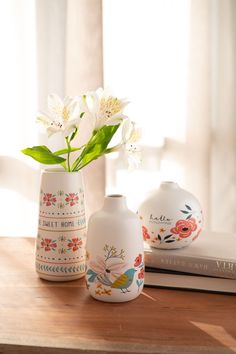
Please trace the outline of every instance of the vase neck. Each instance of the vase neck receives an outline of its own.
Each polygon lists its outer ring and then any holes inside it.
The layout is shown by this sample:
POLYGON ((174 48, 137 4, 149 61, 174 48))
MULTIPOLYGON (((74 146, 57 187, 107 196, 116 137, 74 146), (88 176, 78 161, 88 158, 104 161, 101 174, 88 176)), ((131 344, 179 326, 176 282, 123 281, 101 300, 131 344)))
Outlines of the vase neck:
POLYGON ((177 183, 169 181, 163 181, 165 182, 161 182, 160 187, 163 190, 174 190, 179 189, 179 185, 177 183))
POLYGON ((126 198, 125 196, 121 195, 117 195, 113 194, 115 195, 109 195, 104 198, 104 203, 103 210, 106 211, 113 212, 125 210, 127 209, 126 198))

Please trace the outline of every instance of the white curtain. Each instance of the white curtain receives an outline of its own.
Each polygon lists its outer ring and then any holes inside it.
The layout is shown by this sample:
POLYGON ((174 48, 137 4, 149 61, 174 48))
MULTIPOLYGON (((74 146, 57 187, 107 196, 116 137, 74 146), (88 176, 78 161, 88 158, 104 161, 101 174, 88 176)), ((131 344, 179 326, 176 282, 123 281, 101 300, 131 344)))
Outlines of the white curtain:
POLYGON ((189 114, 187 134, 187 158, 184 163, 189 187, 200 195, 204 206, 207 226, 215 231, 236 232, 236 218, 235 214, 236 206, 236 103, 235 99, 236 79, 235 73, 236 69, 236 4, 234 0, 213 0, 209 1, 201 0, 193 0, 191 10, 191 29, 189 95, 189 114))
MULTIPOLYGON (((60 95, 76 95, 103 85, 111 86, 117 95, 128 97, 131 101, 128 113, 132 119, 138 121, 143 131, 143 163, 138 171, 126 172, 126 163, 116 156, 109 156, 106 162, 106 192, 122 192, 128 196, 129 204, 134 209, 149 189, 157 187, 161 179, 173 179, 197 196, 203 206, 207 228, 220 231, 236 231, 236 127, 235 78, 236 5, 234 0, 184 0, 180 1, 164 0, 102 0, 87 0, 8 0, 0 2, 0 38, 2 45, 0 61, 0 88, 2 103, 1 111, 0 152, 0 180, 1 214, 0 235, 13 236, 35 236, 37 226, 38 194, 40 169, 37 163, 19 153, 22 148, 38 144, 46 144, 55 149, 62 145, 62 141, 56 137, 48 140, 46 136, 38 133, 35 117, 37 111, 45 109, 48 93, 54 92, 60 95)), ((83 170, 84 175, 88 215, 100 207, 105 190, 105 159, 100 159, 83 170)))
POLYGON ((215 231, 236 232, 236 105, 235 101, 236 67, 235 47, 236 39, 236 5, 234 0, 186 0, 174 2, 170 0, 139 0, 134 3, 132 0, 104 0, 104 64, 105 83, 124 90, 131 99, 130 115, 139 122, 144 134, 141 142, 143 149, 143 160, 139 170, 135 172, 126 172, 124 164, 117 157, 107 159, 107 191, 121 191, 128 195, 130 206, 135 209, 151 188, 157 188, 161 180, 166 179, 174 180, 197 196, 202 205, 205 217, 205 227, 215 231), (120 17, 122 16, 122 28, 117 30, 120 17))
MULTIPOLYGON (((46 134, 41 134, 35 122, 36 112, 47 108, 47 97, 49 93, 56 93, 61 96, 68 95, 77 95, 85 91, 95 89, 103 84, 102 79, 102 8, 100 0, 9 0, 0 2, 0 38, 2 45, 0 64, 0 71, 1 77, 0 88, 2 100, 0 154, 0 182, 1 214, 0 235, 11 236, 35 236, 37 231, 37 223, 40 165, 21 154, 20 150, 28 146, 44 144, 54 149, 61 147, 64 142, 57 136, 48 139, 46 134)), ((86 193, 87 209, 87 215, 100 207, 105 190, 104 171, 104 159, 99 160, 83 170, 86 193)))
MULTIPOLYGON (((48 93, 57 92, 62 96, 67 95, 75 96, 97 88, 103 86, 102 29, 102 5, 101 0, 37 0, 37 33, 38 65, 39 107, 46 107, 46 101, 48 93)), ((104 162, 102 158, 83 169, 83 173, 86 197, 86 206, 87 218, 94 211, 101 207, 103 197, 105 192, 104 162)), ((56 149, 62 146, 63 141, 55 137, 49 140, 45 137, 41 137, 40 141, 56 149)), ((83 138, 86 140, 87 127, 83 125, 83 138)), ((80 144, 84 141, 80 139, 80 144)))
POLYGON ((214 74, 212 82, 212 121, 211 142, 210 197, 211 214, 212 228, 216 230, 229 231, 236 232, 236 216, 235 212, 236 208, 236 2, 233 0, 218 0, 213 3, 213 21, 212 25, 213 29, 212 46, 212 70, 214 74))
POLYGON ((189 93, 188 104, 187 139, 185 148, 187 152, 184 162, 186 174, 186 183, 188 187, 199 195, 204 207, 206 223, 207 227, 215 231, 236 232, 236 218, 235 214, 236 206, 236 103, 235 99, 236 79, 236 6, 235 0, 213 0, 209 1, 201 0, 192 0, 191 8, 190 57, 189 93))
POLYGON ((19 151, 27 145, 37 144, 37 131, 35 128, 34 120, 37 103, 37 73, 36 50, 35 33, 36 35, 35 20, 35 2, 26 0, 10 0, 0 2, 0 39, 1 45, 0 68, 1 117, 0 142, 0 213, 1 217, 0 230, 0 235, 3 236, 19 235, 23 236, 30 233, 37 226, 37 206, 36 202, 38 191, 37 187, 38 183, 37 165, 25 159, 19 151))

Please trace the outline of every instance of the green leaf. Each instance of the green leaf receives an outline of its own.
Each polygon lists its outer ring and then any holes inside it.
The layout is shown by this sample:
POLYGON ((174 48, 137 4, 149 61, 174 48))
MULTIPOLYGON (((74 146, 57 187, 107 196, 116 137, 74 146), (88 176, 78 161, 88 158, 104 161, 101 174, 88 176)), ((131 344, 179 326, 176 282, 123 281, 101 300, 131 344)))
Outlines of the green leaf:
POLYGON ((168 234, 170 235, 165 236, 164 239, 165 240, 171 237, 172 235, 173 234, 168 234))
POLYGON ((78 128, 76 127, 74 131, 71 135, 69 139, 69 142, 71 142, 76 136, 78 132, 78 128))
POLYGON ((67 172, 68 170, 67 169, 67 165, 66 160, 62 162, 61 165, 67 172))
POLYGON ((57 155, 60 155, 68 154, 68 152, 72 152, 81 150, 83 148, 81 147, 77 148, 71 147, 70 149, 66 148, 59 150, 58 150, 52 154, 59 156, 57 155))
POLYGON ((94 282, 95 278, 96 280, 97 274, 98 273, 96 273, 90 269, 88 269, 87 274, 88 278, 88 282, 94 282))
POLYGON ((75 161, 72 166, 72 171, 77 171, 82 168, 88 164, 92 161, 98 158, 104 154, 112 138, 116 132, 119 127, 119 125, 114 125, 116 126, 105 126, 95 132, 89 141, 86 145, 81 154, 75 161))
POLYGON ((67 161, 63 158, 55 155, 45 146, 33 146, 35 147, 23 149, 21 152, 31 157, 37 161, 44 164, 59 164, 65 161, 67 161))
POLYGON ((189 211, 181 210, 180 211, 185 214, 189 214, 189 211))

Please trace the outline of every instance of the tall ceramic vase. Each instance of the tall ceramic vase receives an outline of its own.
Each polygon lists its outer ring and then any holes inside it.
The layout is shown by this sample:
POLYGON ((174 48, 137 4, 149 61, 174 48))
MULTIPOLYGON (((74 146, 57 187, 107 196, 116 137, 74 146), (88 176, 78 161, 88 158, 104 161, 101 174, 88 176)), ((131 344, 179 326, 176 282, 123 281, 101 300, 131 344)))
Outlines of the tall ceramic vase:
POLYGON ((81 277, 85 274, 85 247, 86 225, 83 183, 81 173, 77 172, 70 173, 63 170, 54 168, 44 170, 41 175, 40 204, 38 232, 36 246, 36 270, 40 278, 53 281, 67 281, 77 279, 81 277))
POLYGON ((88 227, 87 244, 87 269, 86 276, 87 286, 92 297, 98 300, 110 302, 122 302, 131 300, 137 297, 141 292, 144 282, 143 243, 140 222, 136 214, 127 209, 125 196, 118 195, 106 196, 102 210, 92 215, 89 221, 88 227))

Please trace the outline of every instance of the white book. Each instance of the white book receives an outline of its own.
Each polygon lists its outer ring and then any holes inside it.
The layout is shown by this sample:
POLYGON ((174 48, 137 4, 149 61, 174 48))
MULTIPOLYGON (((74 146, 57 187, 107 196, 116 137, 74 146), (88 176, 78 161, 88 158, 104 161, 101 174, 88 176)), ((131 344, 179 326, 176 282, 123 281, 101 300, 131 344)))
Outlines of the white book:
POLYGON ((174 274, 167 272, 160 272, 157 270, 154 272, 145 272, 145 286, 148 286, 162 288, 172 288, 179 289, 196 290, 201 291, 227 293, 236 294, 236 280, 232 279, 217 278, 213 277, 202 276, 187 274, 174 274))
POLYGON ((172 250, 164 250, 151 247, 145 243, 145 265, 149 267, 164 269, 197 274, 225 278, 236 279, 236 234, 226 233, 219 233, 203 231, 200 235, 198 239, 194 241, 191 245, 184 248, 172 250))

